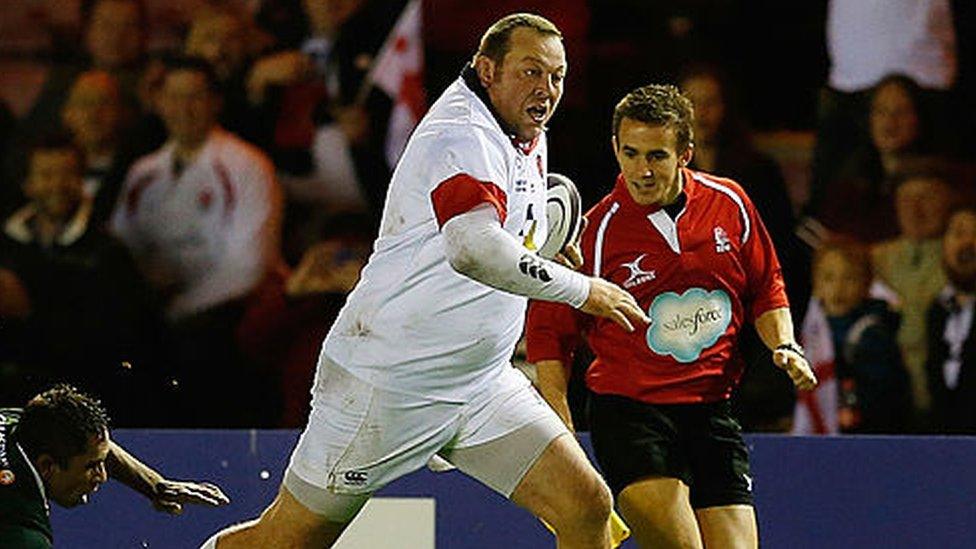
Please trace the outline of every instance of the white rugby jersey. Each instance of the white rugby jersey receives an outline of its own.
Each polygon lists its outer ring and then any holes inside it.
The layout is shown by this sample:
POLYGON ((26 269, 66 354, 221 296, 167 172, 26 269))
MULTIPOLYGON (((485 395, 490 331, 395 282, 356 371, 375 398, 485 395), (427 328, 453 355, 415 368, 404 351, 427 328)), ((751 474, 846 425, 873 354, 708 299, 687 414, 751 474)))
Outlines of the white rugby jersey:
POLYGON ((112 231, 127 245, 141 268, 159 286, 174 286, 177 292, 166 311, 175 318, 202 311, 248 293, 257 285, 268 270, 280 266, 280 230, 281 198, 271 162, 261 151, 220 128, 213 130, 194 159, 177 176, 174 164, 174 145, 171 141, 155 152, 140 159, 130 170, 111 220, 112 231))
POLYGON ((547 156, 544 134, 528 145, 518 145, 503 131, 489 107, 474 90, 478 85, 462 76, 443 93, 414 131, 393 174, 374 251, 324 343, 322 353, 360 378, 387 389, 412 393, 439 400, 464 401, 484 383, 507 366, 523 327, 526 298, 496 290, 457 273, 447 260, 441 226, 453 217, 486 202, 497 209, 503 229, 518 239, 527 249, 535 250, 546 238, 545 211, 547 156))

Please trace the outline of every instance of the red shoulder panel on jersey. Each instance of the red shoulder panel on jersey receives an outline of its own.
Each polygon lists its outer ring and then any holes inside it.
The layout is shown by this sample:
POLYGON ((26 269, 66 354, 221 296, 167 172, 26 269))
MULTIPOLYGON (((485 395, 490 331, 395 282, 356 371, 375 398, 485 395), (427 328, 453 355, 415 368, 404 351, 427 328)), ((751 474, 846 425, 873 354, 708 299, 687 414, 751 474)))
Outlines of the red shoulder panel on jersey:
POLYGON ((507 198, 505 192, 492 182, 478 180, 462 172, 443 181, 431 193, 432 203, 439 227, 443 226, 448 220, 455 216, 466 212, 483 203, 488 203, 496 209, 501 223, 504 224, 507 214, 507 198))

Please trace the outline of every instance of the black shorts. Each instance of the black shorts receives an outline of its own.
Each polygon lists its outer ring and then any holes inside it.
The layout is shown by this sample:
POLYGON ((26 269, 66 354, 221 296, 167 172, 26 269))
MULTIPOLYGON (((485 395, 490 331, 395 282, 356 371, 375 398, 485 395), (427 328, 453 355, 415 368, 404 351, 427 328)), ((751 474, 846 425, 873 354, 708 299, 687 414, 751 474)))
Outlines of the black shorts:
POLYGON ((752 505, 751 482, 747 448, 741 434, 741 426, 732 418, 729 401, 698 404, 653 405, 614 395, 593 394, 590 404, 590 422, 591 438, 597 460, 612 491, 617 496, 627 485, 649 477, 666 477, 679 479, 689 486, 691 505, 695 509, 738 504, 752 505))

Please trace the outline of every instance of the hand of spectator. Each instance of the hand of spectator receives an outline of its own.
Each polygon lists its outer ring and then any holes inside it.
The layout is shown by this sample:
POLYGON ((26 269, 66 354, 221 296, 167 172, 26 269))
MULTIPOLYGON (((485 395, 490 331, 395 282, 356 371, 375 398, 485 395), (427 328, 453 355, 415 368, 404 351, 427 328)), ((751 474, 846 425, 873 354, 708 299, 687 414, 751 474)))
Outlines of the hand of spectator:
POLYGON ((333 112, 334 117, 349 143, 356 145, 362 144, 368 136, 369 132, 369 116, 364 107, 356 105, 337 107, 333 112))
POLYGON ((647 324, 651 321, 640 307, 632 295, 613 283, 593 276, 590 280, 590 288, 588 296, 580 310, 591 315, 607 318, 618 324, 628 332, 634 332, 634 323, 647 324))
POLYGON ((25 318, 31 314, 31 303, 27 292, 22 283, 15 273, 6 269, 0 269, 0 318, 25 318))
POLYGON ((309 57, 297 50, 292 50, 269 55, 256 61, 248 77, 246 86, 249 100, 256 104, 264 101, 267 88, 272 85, 286 85, 295 83, 305 79, 313 72, 313 66, 309 57))
POLYGON ((791 349, 778 349, 773 352, 773 360, 774 364, 784 370, 789 375, 797 389, 806 391, 814 389, 818 382, 808 362, 802 354, 791 349))
POLYGON ((349 250, 343 250, 341 244, 336 242, 322 242, 311 247, 306 251, 294 272, 287 280, 285 285, 286 293, 294 297, 319 293, 341 293, 350 291, 358 280, 359 273, 364 263, 356 251, 349 255, 349 250))
POLYGON ((181 514, 183 510, 183 504, 189 504, 204 505, 216 507, 228 504, 230 500, 217 485, 204 482, 200 483, 194 482, 168 480, 164 479, 155 485, 155 494, 152 501, 155 508, 160 511, 175 515, 181 514))

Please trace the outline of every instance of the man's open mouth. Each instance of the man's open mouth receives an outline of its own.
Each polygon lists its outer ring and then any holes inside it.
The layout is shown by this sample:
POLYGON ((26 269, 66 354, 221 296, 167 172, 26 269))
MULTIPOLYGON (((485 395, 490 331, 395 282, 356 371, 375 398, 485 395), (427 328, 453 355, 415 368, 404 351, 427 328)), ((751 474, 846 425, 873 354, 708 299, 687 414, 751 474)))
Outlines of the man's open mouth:
POLYGON ((530 106, 526 111, 534 122, 540 124, 544 122, 548 114, 548 108, 544 106, 540 105, 538 106, 530 106))

